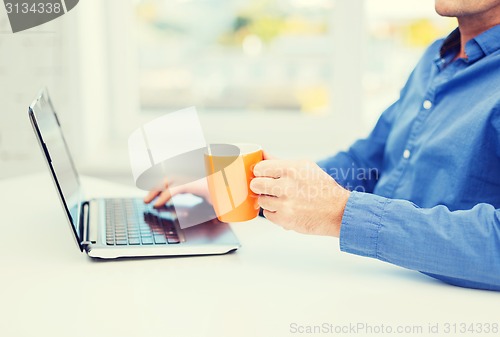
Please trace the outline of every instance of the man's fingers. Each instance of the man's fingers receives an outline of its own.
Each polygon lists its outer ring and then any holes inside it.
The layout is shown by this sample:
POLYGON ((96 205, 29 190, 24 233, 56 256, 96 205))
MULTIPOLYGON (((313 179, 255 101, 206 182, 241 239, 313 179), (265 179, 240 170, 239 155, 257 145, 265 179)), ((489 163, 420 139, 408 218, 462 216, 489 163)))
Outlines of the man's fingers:
POLYGON ((149 203, 161 193, 161 191, 157 190, 152 190, 154 191, 150 191, 144 199, 145 204, 146 203, 149 203))
POLYGON ((278 210, 280 201, 276 197, 265 195, 260 195, 258 199, 258 203, 260 207, 267 211, 275 212, 278 210))
POLYGON ((254 165, 253 172, 254 176, 258 177, 262 177, 279 178, 283 176, 283 172, 286 167, 286 161, 282 160, 264 160, 254 165))
POLYGON ((269 153, 265 151, 263 151, 263 160, 270 160, 277 159, 276 157, 269 155, 269 153))
POLYGON ((155 198, 161 194, 163 194, 168 187, 169 185, 169 181, 167 177, 165 177, 163 183, 163 188, 150 191, 144 199, 145 204, 146 203, 149 203, 155 199, 155 198))
POLYGON ((163 206, 171 199, 172 195, 168 189, 166 189, 159 195, 155 203, 154 202, 154 207, 158 208, 163 206))
POLYGON ((254 193, 262 195, 269 195, 277 197, 281 197, 282 193, 279 181, 279 179, 270 178, 264 177, 258 177, 253 179, 250 183, 250 188, 254 193))

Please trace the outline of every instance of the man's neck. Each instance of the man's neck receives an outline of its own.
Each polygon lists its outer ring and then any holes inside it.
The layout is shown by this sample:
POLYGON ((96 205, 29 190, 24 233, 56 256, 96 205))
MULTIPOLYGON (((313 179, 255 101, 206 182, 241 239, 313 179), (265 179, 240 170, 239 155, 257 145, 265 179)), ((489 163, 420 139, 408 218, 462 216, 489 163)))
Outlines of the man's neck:
POLYGON ((497 25, 500 24, 500 7, 481 14, 459 17, 457 18, 461 35, 461 46, 459 54, 458 53, 457 58, 467 58, 465 51, 465 46, 468 41, 474 38, 480 34, 497 25))

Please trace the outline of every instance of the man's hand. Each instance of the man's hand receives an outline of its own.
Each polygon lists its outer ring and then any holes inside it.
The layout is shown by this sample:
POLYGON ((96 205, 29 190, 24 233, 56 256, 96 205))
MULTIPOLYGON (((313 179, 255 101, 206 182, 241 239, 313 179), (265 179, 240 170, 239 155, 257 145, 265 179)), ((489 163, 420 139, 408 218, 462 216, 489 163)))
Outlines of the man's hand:
POLYGON ((257 164, 254 168, 255 177, 251 182, 250 187, 253 192, 259 195, 258 203, 264 210, 264 216, 272 222, 281 226, 286 229, 291 229, 300 233, 333 236, 339 237, 342 218, 347 201, 350 195, 349 191, 343 188, 332 178, 313 162, 303 161, 266 160, 257 164))
POLYGON ((172 188, 168 188, 167 180, 165 178, 164 189, 159 190, 161 189, 150 191, 144 199, 144 203, 150 203, 156 198, 154 205, 155 208, 161 207, 165 205, 174 195, 185 193, 191 193, 198 196, 204 198, 207 202, 211 204, 210 194, 209 193, 206 180, 202 179, 191 183, 176 187, 172 188))
MULTIPOLYGON (((172 188, 168 187, 167 179, 165 179, 163 188, 150 191, 144 199, 144 203, 150 203, 155 199, 154 207, 158 208, 163 206, 174 196, 178 194, 186 193, 190 193, 201 197, 205 199, 208 203, 212 204, 208 187, 207 182, 205 179, 197 181, 184 185, 172 188)), ((263 154, 263 160, 273 159, 268 153, 264 151, 263 154)))

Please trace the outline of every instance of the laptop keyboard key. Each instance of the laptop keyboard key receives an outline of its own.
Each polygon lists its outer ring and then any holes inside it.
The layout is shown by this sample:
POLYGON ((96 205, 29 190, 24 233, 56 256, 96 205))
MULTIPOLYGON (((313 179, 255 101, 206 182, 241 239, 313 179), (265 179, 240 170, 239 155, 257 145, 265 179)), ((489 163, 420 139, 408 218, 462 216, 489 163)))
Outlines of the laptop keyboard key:
POLYGON ((176 244, 180 243, 180 241, 178 237, 177 236, 173 236, 169 235, 167 237, 167 242, 170 244, 176 244))
POLYGON ((153 244, 153 238, 151 237, 143 237, 142 240, 142 244, 146 245, 150 245, 153 244))
POLYGON ((166 238, 164 235, 155 235, 154 238, 155 243, 158 244, 165 244, 167 243, 167 239, 166 238))
POLYGON ((129 244, 132 245, 140 245, 140 239, 138 238, 130 238, 129 240, 129 244))

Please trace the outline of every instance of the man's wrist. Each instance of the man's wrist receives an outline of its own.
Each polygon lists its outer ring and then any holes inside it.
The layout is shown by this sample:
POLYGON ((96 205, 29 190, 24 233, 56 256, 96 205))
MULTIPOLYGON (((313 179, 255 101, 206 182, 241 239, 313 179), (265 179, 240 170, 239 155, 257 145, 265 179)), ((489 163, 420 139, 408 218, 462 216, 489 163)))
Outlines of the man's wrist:
POLYGON ((346 207, 351 194, 351 193, 348 189, 341 188, 338 199, 337 199, 336 203, 337 205, 333 221, 333 232, 330 234, 335 237, 339 237, 342 224, 342 222, 345 210, 346 207))

